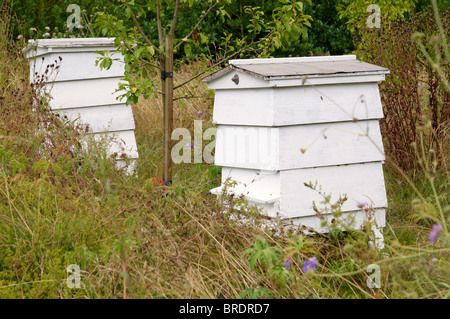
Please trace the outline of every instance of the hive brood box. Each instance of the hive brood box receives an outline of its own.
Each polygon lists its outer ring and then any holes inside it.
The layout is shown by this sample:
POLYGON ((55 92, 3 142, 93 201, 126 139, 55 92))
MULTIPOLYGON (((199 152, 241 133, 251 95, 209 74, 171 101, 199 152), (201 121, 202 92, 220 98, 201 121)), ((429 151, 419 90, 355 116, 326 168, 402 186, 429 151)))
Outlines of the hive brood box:
POLYGON ((108 150, 110 154, 117 153, 118 165, 123 166, 125 161, 120 157, 124 152, 133 163, 138 157, 137 147, 134 133, 135 125, 131 107, 115 99, 121 93, 116 91, 120 80, 124 75, 124 69, 123 56, 114 47, 114 38, 66 38, 64 39, 45 39, 31 40, 26 50, 27 56, 30 60, 30 70, 31 82, 37 76, 44 74, 48 65, 54 64, 59 65, 58 72, 53 72, 46 81, 45 89, 51 97, 49 104, 52 110, 66 116, 71 120, 77 119, 81 123, 89 125, 90 133, 96 138, 104 137, 114 139, 108 150), (102 70, 95 64, 96 59, 101 56, 95 51, 106 51, 114 52, 113 58, 120 60, 112 64, 111 68, 102 70))
MULTIPOLYGON (((390 70, 356 60, 356 56, 337 56, 271 59, 231 60, 228 67, 213 74, 203 80, 215 93, 213 120, 217 126, 215 164, 222 167, 222 185, 210 191, 215 194, 222 194, 226 180, 236 181, 236 185, 226 191, 248 198, 249 203, 262 206, 268 216, 288 219, 295 224, 300 224, 319 231, 326 231, 313 207, 313 200, 319 208, 323 198, 318 192, 306 187, 305 183, 318 184, 324 194, 332 194, 331 203, 335 202, 345 194, 347 199, 342 206, 343 218, 354 218, 354 228, 360 227, 368 217, 367 211, 358 207, 358 203, 366 202, 379 229, 385 226, 385 210, 387 202, 382 165, 384 158, 382 139, 378 120, 383 116, 378 84, 390 70)), ((325 219, 332 220, 334 216, 323 211, 325 219)), ((378 228, 374 231, 379 239, 382 235, 378 228)))

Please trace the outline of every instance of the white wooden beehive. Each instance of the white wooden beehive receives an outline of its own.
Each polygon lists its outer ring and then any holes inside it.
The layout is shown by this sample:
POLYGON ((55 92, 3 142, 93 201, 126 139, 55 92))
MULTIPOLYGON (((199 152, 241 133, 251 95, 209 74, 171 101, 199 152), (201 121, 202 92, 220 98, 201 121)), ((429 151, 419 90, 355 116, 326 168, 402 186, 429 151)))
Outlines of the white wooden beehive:
MULTIPOLYGON (((382 139, 378 120, 383 116, 378 84, 390 70, 356 60, 356 55, 338 56, 244 60, 231 60, 228 67, 213 74, 203 80, 215 93, 213 120, 217 125, 215 164, 222 167, 222 185, 210 191, 215 194, 220 194, 227 179, 238 183, 229 192, 246 197, 250 203, 261 206, 269 217, 287 218, 295 224, 301 224, 319 231, 325 231, 313 208, 313 201, 319 204, 323 199, 318 193, 306 187, 304 183, 318 183, 324 193, 332 195, 331 203, 338 200, 340 196, 346 194, 348 200, 342 205, 343 217, 353 217, 358 228, 368 216, 357 204, 365 201, 373 210, 377 225, 381 228, 385 226, 385 210, 387 202, 382 165, 384 158, 382 139)), ((323 216, 332 220, 332 214, 323 216)))
POLYGON ((123 166, 125 161, 120 157, 125 153, 132 161, 131 172, 134 162, 138 157, 137 147, 134 133, 135 125, 131 107, 115 98, 122 93, 116 92, 120 80, 124 75, 124 69, 123 56, 113 47, 113 38, 66 38, 64 39, 46 39, 30 40, 29 45, 26 50, 27 56, 30 60, 30 72, 31 80, 45 72, 47 66, 52 64, 59 65, 58 71, 51 74, 46 81, 45 89, 51 97, 50 104, 51 109, 73 120, 77 119, 81 123, 89 125, 89 134, 93 134, 95 138, 103 137, 114 138, 114 142, 110 145, 109 154, 117 153, 118 165, 123 166), (101 56, 95 51, 103 51, 107 50, 114 53, 113 58, 119 61, 112 64, 111 68, 107 70, 101 70, 95 63, 96 59, 101 56))

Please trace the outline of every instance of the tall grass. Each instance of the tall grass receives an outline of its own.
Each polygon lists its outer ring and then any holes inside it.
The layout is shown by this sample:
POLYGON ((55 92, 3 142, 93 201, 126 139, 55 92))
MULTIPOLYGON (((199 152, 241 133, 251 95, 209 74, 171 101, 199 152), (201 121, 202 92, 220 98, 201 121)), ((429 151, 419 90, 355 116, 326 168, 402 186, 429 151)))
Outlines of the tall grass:
MULTIPOLYGON (((255 221, 256 227, 227 217, 246 201, 239 198, 216 198, 208 193, 208 189, 220 185, 220 170, 212 164, 181 164, 174 167, 174 183, 171 187, 162 186, 154 179, 162 173, 162 110, 158 99, 142 100, 132 106, 136 123, 136 135, 140 154, 136 175, 129 176, 114 168, 113 161, 105 155, 105 145, 93 145, 89 153, 77 146, 77 140, 83 136, 81 128, 52 114, 30 86, 27 61, 21 55, 18 46, 8 37, 9 15, 3 12, 0 21, 0 157, 0 298, 316 298, 449 298, 449 254, 448 233, 439 232, 435 243, 429 243, 429 233, 436 220, 423 213, 434 213, 434 194, 428 183, 416 177, 415 184, 425 198, 425 202, 411 202, 416 196, 412 187, 388 167, 385 172, 390 206, 385 234, 386 248, 382 254, 368 245, 369 234, 363 230, 347 233, 335 229, 329 234, 316 234, 307 237, 292 233, 280 233, 273 229, 263 227, 263 221, 253 209, 248 210, 249 217, 255 221), (81 270, 81 287, 70 289, 67 285, 67 265, 78 264, 81 270), (366 269, 372 263, 381 267, 381 288, 369 288, 366 281, 370 274, 366 269), (303 272, 304 262, 315 256, 318 262, 315 270, 303 272), (423 215, 411 214, 415 210, 423 215)), ((177 101, 175 108, 176 127, 193 128, 193 119, 202 119, 204 129, 211 126, 212 98, 204 97, 177 101)), ((435 178, 437 190, 448 223, 448 201, 444 192, 448 187, 447 172, 437 171, 435 178)), ((203 60, 179 66, 176 81, 189 78, 202 68, 203 60)), ((209 92, 202 83, 192 82, 180 95, 208 96, 209 92)))

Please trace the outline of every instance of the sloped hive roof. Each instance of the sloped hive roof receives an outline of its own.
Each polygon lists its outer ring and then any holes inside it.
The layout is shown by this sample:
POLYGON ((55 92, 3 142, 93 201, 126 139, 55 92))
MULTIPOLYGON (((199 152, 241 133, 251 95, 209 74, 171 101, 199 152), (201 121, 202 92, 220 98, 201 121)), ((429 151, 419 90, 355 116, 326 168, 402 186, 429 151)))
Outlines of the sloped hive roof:
POLYGON ((290 58, 259 59, 241 60, 230 60, 229 66, 210 75, 204 78, 202 82, 210 82, 234 70, 238 70, 260 79, 267 80, 289 78, 296 78, 308 76, 321 76, 345 74, 388 74, 389 70, 379 66, 356 60, 356 56, 352 55, 346 55, 342 56, 308 57, 290 58))

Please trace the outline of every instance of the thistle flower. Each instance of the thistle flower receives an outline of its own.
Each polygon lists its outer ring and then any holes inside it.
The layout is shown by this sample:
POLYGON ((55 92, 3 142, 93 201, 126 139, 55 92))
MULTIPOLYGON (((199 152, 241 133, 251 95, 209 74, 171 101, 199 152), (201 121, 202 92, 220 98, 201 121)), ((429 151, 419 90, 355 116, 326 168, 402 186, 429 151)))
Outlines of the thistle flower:
POLYGON ((310 258, 308 259, 310 260, 304 261, 304 267, 302 269, 304 273, 305 273, 310 270, 315 271, 318 264, 317 258, 315 257, 310 258))
POLYGON ((283 266, 287 268, 288 269, 290 269, 290 258, 288 258, 290 257, 286 258, 286 260, 283 264, 283 266))
POLYGON ((429 234, 429 239, 431 244, 435 243, 436 242, 438 233, 442 230, 442 225, 441 225, 436 224, 432 226, 432 229, 429 234))
POLYGON ((365 202, 357 202, 356 206, 359 208, 363 208, 368 204, 365 202))

